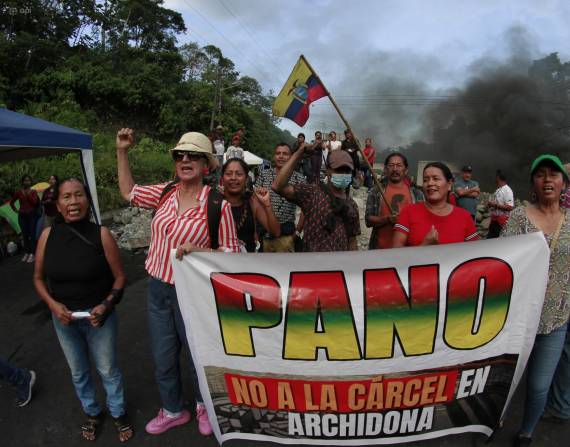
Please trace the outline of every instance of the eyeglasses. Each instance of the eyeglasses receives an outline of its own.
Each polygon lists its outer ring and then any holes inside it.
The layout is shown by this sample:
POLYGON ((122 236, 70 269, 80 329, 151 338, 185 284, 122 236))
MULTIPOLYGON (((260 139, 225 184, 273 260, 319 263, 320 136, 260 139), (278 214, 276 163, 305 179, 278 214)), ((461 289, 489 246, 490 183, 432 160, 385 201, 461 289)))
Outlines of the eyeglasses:
POLYGON ((190 152, 186 151, 177 150, 171 152, 173 160, 176 161, 183 161, 184 157, 186 156, 189 161, 198 161, 206 157, 203 154, 194 152, 190 152))

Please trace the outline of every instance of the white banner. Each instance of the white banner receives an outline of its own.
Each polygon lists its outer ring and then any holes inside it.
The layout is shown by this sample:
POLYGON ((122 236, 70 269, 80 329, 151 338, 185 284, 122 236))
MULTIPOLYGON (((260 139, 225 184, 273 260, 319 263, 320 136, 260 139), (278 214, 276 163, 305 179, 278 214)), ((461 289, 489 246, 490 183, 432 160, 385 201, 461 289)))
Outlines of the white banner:
POLYGON ((460 244, 359 252, 291 254, 254 254, 196 253, 179 261, 172 257, 177 294, 202 392, 218 441, 245 439, 293 444, 365 445, 407 442, 469 431, 492 434, 521 377, 532 348, 544 297, 548 272, 549 250, 541 232, 522 236, 460 244))

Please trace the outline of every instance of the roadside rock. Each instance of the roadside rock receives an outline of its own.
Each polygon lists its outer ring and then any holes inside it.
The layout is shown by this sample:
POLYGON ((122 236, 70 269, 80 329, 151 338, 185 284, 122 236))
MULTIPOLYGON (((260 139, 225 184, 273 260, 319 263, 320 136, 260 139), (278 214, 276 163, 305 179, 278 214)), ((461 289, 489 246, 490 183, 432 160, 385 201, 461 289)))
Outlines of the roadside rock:
POLYGON ((111 230, 116 239, 119 246, 124 249, 135 250, 148 247, 150 243, 150 224, 152 217, 152 211, 141 209, 134 207, 119 210, 113 214, 113 222, 116 224, 112 226, 111 230))

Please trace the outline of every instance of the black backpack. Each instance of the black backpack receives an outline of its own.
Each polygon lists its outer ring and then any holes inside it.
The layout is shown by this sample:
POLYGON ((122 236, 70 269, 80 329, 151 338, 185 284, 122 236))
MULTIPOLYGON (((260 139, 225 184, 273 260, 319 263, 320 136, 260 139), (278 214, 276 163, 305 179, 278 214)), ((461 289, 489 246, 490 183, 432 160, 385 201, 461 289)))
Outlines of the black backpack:
MULTIPOLYGON (((219 226, 221 219, 221 208, 223 197, 223 195, 213 186, 208 194, 207 207, 206 206, 207 214, 208 228, 211 244, 211 248, 215 250, 219 248, 219 226)), ((163 206, 166 201, 175 191, 175 187, 180 182, 174 181, 167 184, 163 190, 159 199, 158 205, 152 214, 153 219, 158 210, 163 206)))

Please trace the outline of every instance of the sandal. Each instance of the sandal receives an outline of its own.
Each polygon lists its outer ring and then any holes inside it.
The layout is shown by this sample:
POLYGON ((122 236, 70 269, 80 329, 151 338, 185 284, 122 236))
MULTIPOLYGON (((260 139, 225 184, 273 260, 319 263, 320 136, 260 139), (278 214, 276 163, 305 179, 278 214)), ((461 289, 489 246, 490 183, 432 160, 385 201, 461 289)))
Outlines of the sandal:
POLYGON ((134 431, 132 427, 129 422, 128 423, 124 415, 117 418, 113 418, 113 422, 118 433, 120 442, 126 442, 132 438, 134 434, 134 431))
POLYGON ((81 427, 81 433, 84 439, 88 441, 95 441, 97 437, 99 430, 103 420, 103 412, 95 416, 87 416, 87 420, 81 427))

